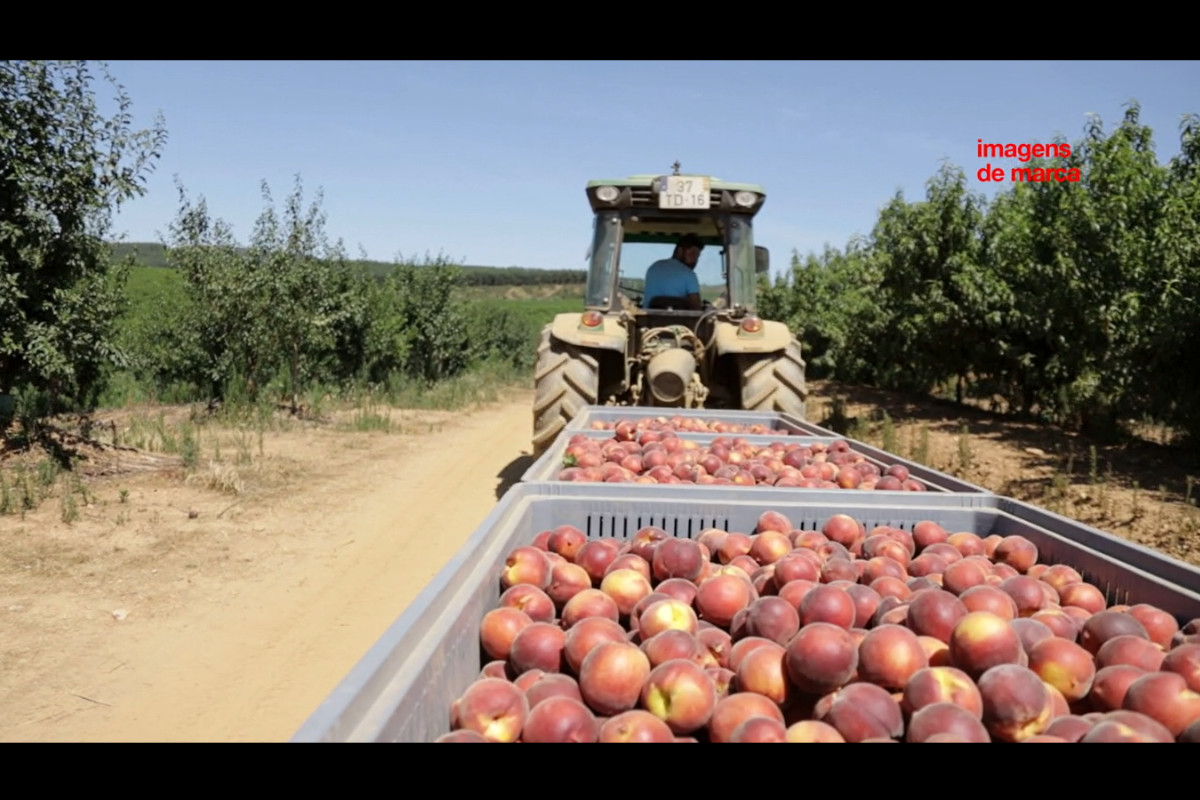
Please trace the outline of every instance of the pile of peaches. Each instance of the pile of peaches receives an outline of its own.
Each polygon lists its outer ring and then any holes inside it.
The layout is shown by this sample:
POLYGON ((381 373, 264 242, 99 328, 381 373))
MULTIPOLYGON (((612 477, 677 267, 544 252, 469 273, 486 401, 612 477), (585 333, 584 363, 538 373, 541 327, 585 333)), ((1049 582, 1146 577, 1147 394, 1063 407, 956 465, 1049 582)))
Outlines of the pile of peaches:
POLYGON ((555 475, 558 481, 624 483, 766 486, 799 488, 907 491, 928 491, 926 484, 912 477, 902 463, 881 467, 840 439, 831 442, 795 440, 756 444, 739 437, 718 437, 707 445, 671 434, 619 428, 611 439, 600 440, 579 432, 568 439, 563 458, 563 469, 555 475))
POLYGON ((606 421, 594 421, 589 426, 589 430, 613 430, 619 427, 631 429, 635 431, 708 433, 729 434, 771 435, 809 435, 802 433, 792 434, 788 429, 777 429, 769 425, 759 423, 749 424, 742 424, 711 419, 706 419, 678 416, 642 417, 636 420, 606 421))
POLYGON ((870 530, 848 515, 834 514, 817 530, 799 530, 780 512, 766 510, 752 533, 707 529, 693 541, 648 525, 628 540, 590 538, 571 524, 540 532, 531 544, 514 548, 499 575, 501 599, 481 620, 482 673, 449 708, 450 730, 438 742, 907 742, 1200 742, 1200 617, 1182 624, 1172 615, 1147 603, 1108 606, 1104 593, 1069 565, 1039 563, 1038 549, 1030 538, 949 530, 928 519, 907 530, 883 525, 870 530))

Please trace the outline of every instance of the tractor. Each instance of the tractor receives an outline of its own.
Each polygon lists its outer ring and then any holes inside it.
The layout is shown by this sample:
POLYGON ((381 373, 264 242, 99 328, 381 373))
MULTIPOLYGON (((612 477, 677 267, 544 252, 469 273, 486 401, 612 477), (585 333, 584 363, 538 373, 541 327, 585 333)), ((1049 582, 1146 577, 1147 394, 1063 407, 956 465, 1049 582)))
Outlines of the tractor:
POLYGON ((783 412, 804 420, 808 392, 800 343, 784 323, 760 319, 755 310, 758 276, 769 272, 769 251, 754 244, 753 220, 765 201, 765 190, 756 185, 727 182, 707 175, 680 174, 677 161, 671 174, 636 175, 625 179, 589 181, 586 192, 594 217, 583 312, 558 314, 541 332, 536 361, 533 442, 534 457, 546 452, 566 425, 586 406, 597 405, 728 409, 783 412), (683 297, 645 297, 645 275, 650 264, 672 255, 678 240, 689 233, 705 245, 694 270, 701 288, 701 308, 693 309, 683 297))

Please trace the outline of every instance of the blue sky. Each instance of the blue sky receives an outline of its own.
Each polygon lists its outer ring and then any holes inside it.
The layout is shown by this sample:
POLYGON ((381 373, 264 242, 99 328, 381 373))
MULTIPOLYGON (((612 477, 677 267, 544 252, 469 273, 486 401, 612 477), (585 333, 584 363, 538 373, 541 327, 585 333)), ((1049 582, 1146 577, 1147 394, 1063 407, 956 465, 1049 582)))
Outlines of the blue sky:
POLYGON ((110 73, 129 91, 135 123, 147 127, 161 109, 170 137, 144 197, 131 201, 117 216, 114 233, 133 241, 159 241, 179 208, 173 175, 244 241, 264 206, 259 183, 266 179, 279 209, 300 174, 308 201, 322 188, 329 238, 378 260, 439 253, 468 264, 581 269, 591 227, 584 187, 589 179, 668 171, 676 158, 687 171, 764 185, 768 198, 756 226, 756 241, 772 249, 773 273, 784 267, 793 248, 803 253, 869 233, 879 210, 898 189, 915 201, 944 158, 964 169, 977 189, 990 196, 998 187, 976 182, 976 140, 1017 143, 1081 138, 1089 111, 1100 114, 1108 131, 1120 120, 1125 102, 1137 98, 1163 162, 1178 152, 1180 115, 1200 111, 1200 62, 623 62, 278 62, 109 62, 110 73))

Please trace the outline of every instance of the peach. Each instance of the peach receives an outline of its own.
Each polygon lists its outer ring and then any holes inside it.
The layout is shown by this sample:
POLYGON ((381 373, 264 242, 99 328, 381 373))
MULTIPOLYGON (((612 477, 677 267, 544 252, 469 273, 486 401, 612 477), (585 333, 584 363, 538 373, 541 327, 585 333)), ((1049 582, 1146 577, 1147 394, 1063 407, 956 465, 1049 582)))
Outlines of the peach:
POLYGON ((728 695, 737 675, 731 670, 727 668, 715 667, 707 667, 705 670, 706 674, 712 679, 718 700, 728 695))
MULTIPOLYGON (((614 599, 622 616, 629 616, 637 602, 653 591, 649 579, 638 570, 626 568, 619 568, 614 570, 610 569, 601 582, 600 589, 614 599)), ((613 562, 613 566, 620 562, 619 558, 613 562)))
POLYGON ((1027 655, 1033 646, 1037 643, 1055 636, 1053 630, 1043 622, 1029 617, 1010 620, 1009 624, 1012 629, 1016 631, 1021 641, 1023 648, 1027 655))
POLYGON ((732 574, 716 575, 700 584, 694 602, 700 618, 722 627, 728 627, 739 610, 749 606, 754 598, 754 590, 749 581, 732 574))
POLYGON ((1019 573, 1025 573, 1038 562, 1039 550, 1028 538, 1018 535, 1011 535, 1003 538, 996 546, 990 557, 997 563, 1009 565, 1019 573))
POLYGON ((832 624, 847 629, 853 626, 856 618, 857 611, 854 601, 849 594, 841 589, 826 584, 817 586, 805 594, 799 609, 800 622, 802 627, 819 622, 832 624))
POLYGON ((798 553, 792 552, 775 562, 774 578, 777 586, 781 587, 794 580, 806 580, 815 583, 820 581, 820 563, 812 558, 804 556, 798 553))
POLYGON ((1096 665, 1090 653, 1078 644, 1059 637, 1051 637, 1035 643, 1028 651, 1029 668, 1048 684, 1056 688, 1069 703, 1081 700, 1089 694, 1096 674, 1096 665))
POLYGON ((783 646, 798 632, 800 625, 799 613, 787 600, 773 596, 766 596, 754 601, 748 608, 745 623, 747 635, 769 639, 783 646))
POLYGON ((1128 665, 1114 665, 1101 668, 1097 671, 1088 700, 1093 710, 1106 712, 1123 709, 1124 699, 1130 685, 1139 678, 1149 673, 1139 667, 1128 665))
POLYGON ((1058 608, 1044 608, 1031 615, 1028 619, 1034 619, 1046 625, 1054 635, 1073 642, 1077 640, 1080 626, 1070 615, 1058 608))
POLYGON ((1157 721, 1168 729, 1173 737, 1178 737, 1192 724, 1200 719, 1200 693, 1190 690, 1183 675, 1173 672, 1152 672, 1141 676, 1130 684, 1123 701, 1123 709, 1143 714, 1157 721))
POLYGON ((1154 606, 1147 604, 1137 604, 1130 607, 1127 613, 1136 618, 1146 630, 1151 641, 1166 649, 1170 649, 1173 636, 1179 631, 1180 626, 1173 616, 1154 606))
POLYGON ((1094 727, 1094 723, 1076 715, 1065 715, 1053 719, 1045 731, 1047 735, 1057 736, 1069 742, 1078 742, 1094 727))
POLYGON ((508 658, 512 643, 518 633, 534 621, 522 611, 511 607, 500 607, 485 613, 480 626, 480 640, 482 648, 490 658, 503 661, 508 658))
POLYGON ((698 543, 689 539, 671 538, 660 542, 654 549, 651 564, 653 578, 660 582, 672 578, 681 578, 691 581, 699 577, 706 560, 698 543))
POLYGON ((1107 602, 1102 592, 1096 587, 1088 583, 1080 582, 1066 585, 1059 592, 1059 601, 1062 606, 1072 606, 1081 608, 1094 615, 1104 611, 1107 606, 1107 602))
POLYGON ((910 629, 896 625, 883 625, 868 632, 859 645, 858 672, 860 680, 895 690, 903 689, 913 675, 918 671, 928 667, 928 657, 916 634, 910 629))
POLYGON ((961 595, 967 590, 975 586, 984 585, 988 574, 988 568, 978 563, 965 558, 948 565, 942 573, 944 588, 957 595, 961 595))
POLYGON ((730 650, 728 661, 728 667, 735 672, 739 669, 742 660, 753 650, 761 647, 773 645, 777 643, 764 637, 746 636, 736 642, 730 650))
POLYGON ((478 679, 468 687, 461 697, 454 701, 451 708, 451 728, 474 731, 482 735, 490 742, 510 743, 517 741, 530 713, 528 702, 523 691, 509 681, 493 678, 478 679))
POLYGON ((484 665, 478 677, 481 678, 497 678, 505 680, 509 680, 508 669, 508 665, 506 660, 493 660, 484 665))
POLYGON ((629 552, 624 552, 614 559, 605 570, 604 578, 618 570, 633 570, 640 574, 649 583, 652 579, 652 572, 650 563, 644 559, 629 552))
POLYGON ((1200 692, 1200 644, 1181 644, 1167 653, 1160 666, 1154 669, 1178 674, 1183 677, 1189 689, 1195 692, 1200 692))
POLYGON ((690 606, 694 604, 694 599, 699 587, 695 582, 681 578, 670 578, 660 582, 654 588, 655 592, 665 594, 690 606))
POLYGON ((974 533, 963 531, 951 533, 946 542, 959 551, 965 557, 976 555, 986 557, 986 546, 981 537, 974 533))
POLYGON ((959 621, 951 633, 949 648, 952 665, 976 679, 990 669, 1007 664, 1018 664, 1024 652, 1019 636, 1006 620, 989 612, 970 612, 959 621))
POLYGON ((1044 732, 1051 722, 1053 708, 1050 695, 1043 680, 1030 669, 1016 664, 1000 664, 989 669, 980 676, 977 683, 983 702, 984 711, 983 722, 993 737, 1005 742, 1018 742, 1044 732))
POLYGON ((708 724, 718 702, 716 687, 713 680, 704 668, 689 660, 677 659, 662 663, 648 674, 640 693, 640 704, 653 715, 667 724, 675 735, 684 735, 696 731, 708 724))
POLYGON ((966 673, 954 667, 928 667, 915 672, 905 686, 901 705, 905 713, 910 715, 921 708, 938 703, 951 703, 964 709, 980 720, 983 715, 982 698, 976 685, 966 673))
POLYGON ((531 709, 522 732, 521 741, 529 743, 595 743, 598 737, 600 725, 594 713, 577 698, 562 696, 556 696, 546 699, 531 709))
POLYGON ((1051 585, 1060 594, 1065 586, 1075 583, 1083 583, 1082 575, 1072 567, 1064 564, 1056 564, 1049 567, 1038 576, 1034 576, 1051 585))
POLYGON ((600 617, 610 619, 614 622, 619 622, 620 618, 619 608, 615 600, 609 595, 598 589, 593 588, 583 590, 572 597, 563 605, 562 614, 560 622, 563 627, 569 629, 585 618, 600 617))
POLYGON ((917 547, 923 550, 933 544, 944 543, 948 540, 949 534, 941 525, 932 521, 926 520, 917 523, 913 527, 912 534, 917 547))
POLYGON ((729 653, 733 645, 732 639, 729 633, 715 626, 699 629, 695 636, 700 643, 708 652, 712 660, 716 662, 714 666, 728 668, 729 653))
POLYGON ((663 529, 657 526, 644 526, 636 532, 630 540, 630 553, 641 558, 649 564, 652 562, 654 550, 662 542, 673 538, 663 529))
POLYGON ((740 692, 753 692, 769 698, 782 708, 792 699, 793 690, 788 678, 785 662, 786 652, 785 648, 773 642, 769 642, 746 653, 739 663, 735 675, 736 690, 740 692))
POLYGON ((717 552, 720 563, 729 565, 736 557, 748 554, 754 542, 749 535, 738 532, 730 532, 723 540, 717 552))
POLYGON ((606 642, 596 647, 584 658, 579 671, 579 684, 584 700, 591 709, 600 714, 610 716, 633 709, 637 704, 646 681, 651 671, 649 658, 634 644, 606 642))
POLYGON ((732 743, 787 743, 787 729, 783 723, 775 719, 759 716, 755 716, 746 720, 733 731, 728 740, 732 743))
POLYGON ((844 737, 832 726, 827 723, 814 720, 800 720, 790 725, 786 731, 786 741, 792 743, 845 743, 844 737))
POLYGON ((801 691, 813 694, 823 694, 842 687, 856 671, 858 664, 858 646, 854 636, 847 628, 825 622, 814 622, 801 628, 786 647, 785 665, 789 678, 801 691))
POLYGON ((570 628, 566 634, 563 651, 563 657, 569 669, 576 674, 586 656, 596 647, 605 643, 622 643, 626 641, 626 632, 619 623, 605 617, 590 617, 582 620, 570 628))
POLYGON ((540 703, 552 697, 570 697, 582 702, 582 698, 577 681, 571 676, 561 673, 543 673, 525 689, 525 694, 531 710, 540 703))
POLYGON ((557 612, 554 602, 542 589, 530 584, 516 584, 504 591, 499 598, 499 606, 519 609, 528 615, 534 622, 550 622, 554 620, 557 612))
POLYGON ((847 547, 851 546, 857 539, 865 533, 862 527, 854 518, 844 514, 835 514, 826 521, 821 531, 830 541, 839 543, 847 547))
POLYGON ((1079 642, 1090 654, 1097 654, 1101 646, 1110 639, 1123 635, 1132 635, 1149 640, 1149 636, 1143 626, 1135 617, 1122 612, 1109 610, 1095 613, 1084 623, 1080 632, 1079 642))
POLYGON ((760 716, 784 722, 783 714, 777 705, 767 697, 749 692, 731 693, 718 701, 715 706, 708 724, 709 742, 714 743, 730 742, 733 732, 749 718, 760 716))
POLYGON ((838 690, 820 703, 814 712, 818 719, 831 725, 850 743, 862 742, 866 739, 877 738, 897 739, 904 733, 904 721, 900 706, 886 689, 870 683, 852 683, 838 690))
POLYGON ((1042 586, 1050 588, 1047 584, 1024 575, 1005 579, 1000 583, 999 588, 1010 596, 1014 601, 1017 607, 1019 617, 1028 617, 1047 607, 1048 601, 1042 586))
POLYGON ((566 634, 562 628, 551 623, 533 622, 520 630, 512 641, 508 658, 514 674, 519 675, 534 668, 549 672, 561 672, 564 665, 564 653, 566 634))
POLYGON ((532 546, 522 546, 513 550, 506 560, 506 567, 501 574, 501 584, 504 590, 520 584, 528 584, 544 590, 550 586, 552 564, 545 551, 532 546))
POLYGON ((666 630, 682 630, 694 635, 698 629, 698 618, 691 606, 675 599, 666 599, 652 603, 638 616, 638 633, 644 639, 648 639, 666 630))
POLYGON ((991 739, 988 731, 979 718, 963 708, 948 702, 939 702, 922 707, 913 714, 906 732, 905 741, 912 743, 925 742, 935 734, 949 734, 957 737, 956 741, 976 743, 990 743, 991 739))
POLYGON ((755 529, 758 534, 767 531, 779 532, 786 535, 793 530, 793 526, 788 517, 777 511, 769 510, 762 513, 758 518, 755 529))
POLYGON ((633 709, 609 718, 601 725, 598 737, 599 743, 671 743, 675 736, 665 722, 644 709, 633 709))
POLYGON ((949 642, 950 635, 958 621, 969 612, 958 596, 942 589, 931 589, 919 592, 910 597, 907 624, 915 634, 931 636, 944 642, 949 642))
POLYGON ((562 525, 552 531, 547 541, 547 548, 550 552, 554 552, 573 563, 579 551, 587 541, 586 535, 579 529, 570 525, 562 525))
POLYGON ((1006 593, 994 586, 982 585, 977 585, 963 591, 958 597, 968 612, 983 611, 989 612, 1007 620, 1012 620, 1018 617, 1016 602, 1006 593))
POLYGON ((818 584, 817 582, 804 580, 793 580, 783 585, 779 590, 777 596, 786 601, 795 608, 798 613, 804 597, 808 592, 818 584))
POLYGON ((647 656, 652 668, 670 660, 681 659, 690 660, 702 667, 717 666, 716 661, 694 635, 684 630, 670 629, 661 632, 645 640, 640 644, 640 648, 647 656))
POLYGON ((1166 653, 1159 646, 1147 639, 1134 635, 1120 635, 1107 640, 1096 652, 1095 659, 1097 668, 1123 664, 1138 667, 1149 672, 1157 671, 1162 667, 1166 653))

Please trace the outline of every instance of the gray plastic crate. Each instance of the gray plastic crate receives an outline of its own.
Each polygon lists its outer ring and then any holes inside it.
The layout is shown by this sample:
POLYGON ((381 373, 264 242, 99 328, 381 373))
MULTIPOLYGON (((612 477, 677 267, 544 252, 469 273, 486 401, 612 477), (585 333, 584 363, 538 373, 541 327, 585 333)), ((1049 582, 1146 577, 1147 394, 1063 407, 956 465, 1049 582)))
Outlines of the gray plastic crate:
MULTIPOLYGON (((986 489, 855 440, 835 435, 829 436, 810 436, 796 442, 810 443, 817 442, 828 444, 834 441, 846 441, 851 448, 882 468, 894 465, 902 465, 908 468, 911 477, 925 483, 931 492, 952 492, 990 495, 994 493, 986 489)), ((564 455, 571 439, 577 434, 602 441, 613 437, 612 431, 577 430, 560 434, 552 446, 537 459, 521 477, 521 482, 557 482, 557 475, 561 472, 564 455)), ((679 433, 678 437, 707 445, 718 438, 738 438, 759 446, 781 441, 790 443, 793 439, 766 435, 679 433)), ((655 488, 660 484, 618 484, 622 486, 633 486, 640 490, 655 488)), ((769 486, 754 486, 747 489, 781 491, 769 486)), ((885 495, 911 494, 906 491, 883 491, 885 495)), ((711 486, 695 486, 695 490, 706 490, 711 486)))
POLYGON ((552 484, 515 485, 453 558, 295 734, 292 742, 431 742, 449 730, 451 705, 478 676, 486 659, 481 650, 478 631, 482 616, 497 605, 501 592, 499 574, 511 549, 531 542, 538 532, 564 524, 575 524, 591 538, 607 536, 628 538, 647 525, 657 525, 676 537, 693 538, 708 527, 750 532, 760 513, 771 508, 786 514, 799 529, 819 529, 832 514, 848 513, 868 527, 890 525, 910 530, 919 521, 930 519, 953 531, 1025 536, 1038 545, 1040 562, 1072 564, 1089 581, 1107 589, 1109 602, 1152 602, 1183 621, 1200 616, 1200 571, 1176 563, 1173 573, 1186 579, 1183 587, 1157 576, 1171 560, 1155 553, 1134 566, 1100 551, 1118 546, 1105 535, 1084 526, 1056 533, 998 509, 1004 499, 993 495, 982 499, 997 507, 958 508, 838 502, 807 502, 751 492, 714 490, 702 497, 680 499, 662 491, 652 496, 633 492, 624 497, 552 494, 552 484))
POLYGON ((580 411, 564 430, 572 433, 590 429, 593 422, 618 423, 624 421, 636 422, 645 419, 680 417, 749 425, 762 424, 781 434, 804 436, 836 436, 836 433, 790 415, 775 412, 733 411, 714 409, 682 409, 651 407, 587 406, 580 411))

